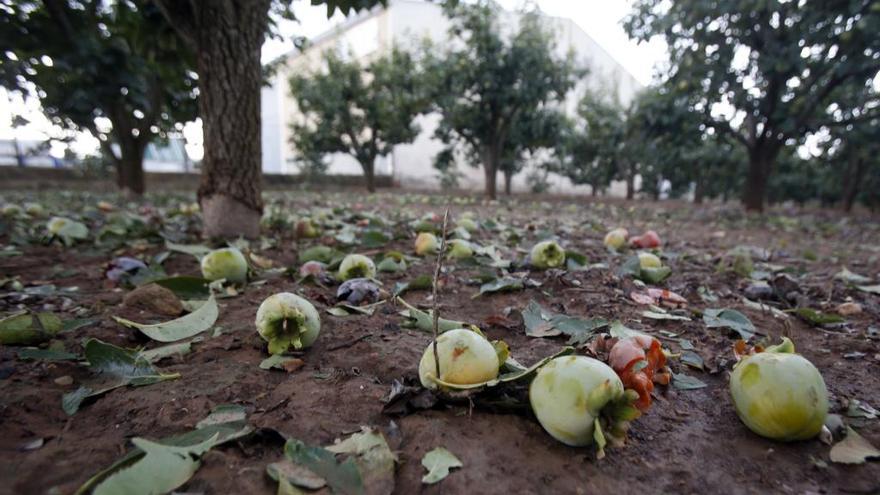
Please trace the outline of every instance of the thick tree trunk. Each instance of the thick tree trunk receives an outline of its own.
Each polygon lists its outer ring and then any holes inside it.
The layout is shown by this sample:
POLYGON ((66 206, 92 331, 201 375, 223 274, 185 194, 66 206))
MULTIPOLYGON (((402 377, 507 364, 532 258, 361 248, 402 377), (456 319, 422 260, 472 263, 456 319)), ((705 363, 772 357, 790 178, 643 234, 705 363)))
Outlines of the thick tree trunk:
POLYGON ((593 197, 597 197, 598 195, 598 186, 595 184, 591 184, 591 196, 593 197))
POLYGON ((198 196, 203 215, 205 237, 258 237, 262 211, 261 136, 260 132, 261 48, 267 27, 270 0, 212 0, 198 2, 197 28, 193 34, 197 48, 197 64, 199 76, 199 109, 203 124, 205 150, 198 196))
POLYGON ((505 194, 509 196, 512 192, 512 183, 513 173, 509 171, 503 171, 504 179, 504 186, 505 194))
POLYGON ((758 212, 763 212, 766 198, 766 191, 768 181, 777 152, 763 148, 749 150, 749 165, 744 190, 742 196, 743 205, 747 211, 758 212))
POLYGON ((141 195, 145 192, 145 182, 143 166, 143 160, 146 144, 139 139, 132 137, 131 138, 120 141, 121 158, 117 161, 118 185, 123 192, 128 194, 141 195))
POLYGON ((842 208, 844 212, 850 213, 860 190, 860 184, 863 178, 864 173, 866 169, 866 160, 856 156, 852 156, 848 161, 848 165, 845 169, 843 180, 842 203, 842 208))
POLYGON ((634 199, 635 187, 634 181, 635 179, 633 171, 629 170, 627 173, 626 182, 626 199, 630 200, 634 199))
POLYGON ((375 180, 374 161, 371 162, 363 163, 362 166, 364 173, 365 180, 367 189, 369 193, 374 193, 376 189, 375 184, 375 180))
POLYGON ((695 204, 702 204, 704 201, 705 191, 705 187, 704 180, 701 178, 699 176, 695 182, 694 196, 694 200, 693 200, 695 204))
POLYGON ((483 153, 483 165, 485 177, 485 192, 487 197, 491 200, 497 199, 497 190, 496 188, 498 164, 498 154, 496 148, 490 145, 484 148, 483 153))

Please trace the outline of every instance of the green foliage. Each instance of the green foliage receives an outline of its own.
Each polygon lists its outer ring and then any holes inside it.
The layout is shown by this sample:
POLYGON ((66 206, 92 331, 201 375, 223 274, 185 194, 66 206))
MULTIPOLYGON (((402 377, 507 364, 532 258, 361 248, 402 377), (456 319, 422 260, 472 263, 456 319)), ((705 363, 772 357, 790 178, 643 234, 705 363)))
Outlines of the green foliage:
POLYGON ((143 0, 107 3, 99 0, 49 2, 21 2, 3 1, 0 10, 0 43, 7 54, 0 58, 0 85, 38 97, 47 116, 53 124, 72 130, 88 130, 105 144, 118 143, 124 156, 118 158, 112 153, 107 154, 118 160, 134 160, 139 168, 145 145, 156 137, 162 137, 180 122, 193 119, 196 114, 196 81, 193 58, 178 40, 172 29, 152 3, 143 0), (94 121, 98 116, 111 120, 112 130, 99 128, 94 121))
POLYGON ((583 72, 576 69, 572 56, 562 59, 554 55, 555 47, 553 36, 536 11, 521 12, 516 30, 509 37, 501 33, 499 5, 490 0, 483 0, 475 3, 447 3, 444 10, 451 20, 450 39, 445 49, 428 43, 424 50, 427 86, 433 89, 431 100, 443 119, 434 135, 449 146, 460 147, 464 155, 473 163, 481 162, 487 176, 486 191, 491 198, 495 196, 495 178, 503 160, 507 160, 509 170, 515 171, 522 153, 540 146, 557 105, 573 87, 576 79, 583 72))
POLYGON ((863 0, 841 0, 829 2, 784 2, 776 0, 748 0, 737 2, 690 0, 638 0, 624 25, 631 37, 640 41, 662 35, 669 46, 671 63, 664 82, 672 92, 688 97, 693 107, 702 113, 705 125, 738 141, 749 154, 749 167, 743 196, 748 209, 762 208, 767 183, 777 157, 786 146, 794 145, 811 132, 863 122, 877 115, 880 99, 871 79, 877 76, 880 47, 880 4, 863 0), (733 112, 719 112, 721 106, 732 107, 733 112))
POLYGON ((291 92, 303 117, 291 125, 292 143, 308 162, 313 163, 324 154, 345 153, 354 157, 363 168, 369 189, 373 190, 374 163, 376 158, 390 153, 395 145, 412 142, 418 134, 420 128, 413 122, 416 115, 422 112, 426 105, 421 89, 416 63, 411 55, 395 48, 388 55, 377 58, 364 66, 358 60, 349 60, 337 53, 329 52, 325 53, 326 70, 294 75, 290 80, 291 92))

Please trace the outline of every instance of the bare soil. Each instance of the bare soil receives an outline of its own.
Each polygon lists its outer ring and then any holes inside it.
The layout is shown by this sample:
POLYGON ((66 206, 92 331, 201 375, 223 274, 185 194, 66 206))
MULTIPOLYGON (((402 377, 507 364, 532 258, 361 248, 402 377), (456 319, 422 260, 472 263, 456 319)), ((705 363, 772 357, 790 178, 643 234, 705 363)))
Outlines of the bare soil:
MULTIPOLYGON (((684 391, 658 386, 651 410, 633 424, 627 444, 597 461, 591 448, 569 448, 550 437, 530 414, 504 414, 453 404, 394 418, 381 412, 393 380, 417 376, 417 363, 431 335, 401 326, 400 308, 389 302, 370 316, 334 317, 323 310, 335 300, 335 287, 300 285, 288 277, 276 277, 220 302, 219 334, 194 345, 190 354, 161 361, 156 367, 182 378, 149 386, 120 388, 84 405, 73 417, 61 410, 61 397, 89 376, 89 370, 73 362, 19 361, 14 347, 0 347, 0 445, 0 494, 70 493, 126 452, 132 437, 158 438, 190 430, 216 405, 230 403, 246 406, 252 426, 268 428, 315 445, 325 445, 366 425, 379 428, 399 454, 395 493, 507 494, 512 493, 880 493, 880 461, 850 467, 828 461, 829 446, 817 440, 788 443, 773 442, 753 434, 737 419, 727 388, 734 339, 724 331, 707 328, 698 317, 686 322, 653 321, 639 316, 644 309, 627 297, 633 282, 616 277, 612 271, 626 258, 609 254, 601 243, 606 229, 621 225, 636 233, 651 227, 663 238, 673 274, 663 285, 687 298, 692 308, 727 307, 742 310, 771 341, 787 334, 824 375, 835 413, 852 397, 880 408, 880 351, 876 328, 880 326, 880 296, 860 292, 832 279, 842 266, 875 278, 880 272, 880 221, 875 217, 848 218, 829 211, 776 210, 763 217, 745 217, 734 207, 659 203, 591 202, 567 199, 540 201, 522 198, 493 204, 453 205, 453 216, 472 209, 480 219, 497 218, 526 230, 519 247, 530 248, 539 230, 552 230, 566 246, 610 267, 568 273, 562 280, 542 271, 530 274, 542 287, 475 298, 474 269, 449 267, 440 295, 443 316, 480 324, 490 338, 506 340, 518 362, 531 363, 564 347, 566 338, 530 338, 522 330, 481 324, 509 307, 522 309, 532 300, 569 315, 610 318, 660 337, 676 353, 677 340, 663 337, 662 329, 692 341, 710 372, 699 372, 673 360, 672 367, 707 382, 707 388, 684 391), (862 313, 847 317, 849 324, 832 330, 815 328, 794 316, 784 319, 743 306, 741 298, 748 281, 730 273, 716 273, 717 257, 738 244, 762 247, 773 253, 770 262, 792 268, 811 307, 828 311, 847 299, 862 304, 862 313), (264 297, 279 291, 300 292, 322 311, 322 332, 316 344, 302 355, 306 366, 292 373, 259 369, 267 350, 254 329, 255 310, 264 297), (422 455, 443 445, 465 464, 436 485, 422 485, 422 455), (705 304, 696 290, 702 286, 712 290, 720 300, 705 304), (37 437, 45 442, 39 449, 22 449, 37 437), (74 383, 60 386, 55 379, 71 376, 74 383)), ((113 252, 56 246, 29 246, 21 257, 0 258, 0 278, 18 276, 25 286, 53 283, 60 287, 76 286, 75 305, 89 307, 100 322, 61 336, 69 351, 81 352, 81 341, 88 336, 126 347, 160 345, 112 321, 112 314, 146 322, 168 318, 120 308, 125 291, 107 286, 102 269, 114 256, 142 254, 139 247, 125 247, 113 252)), ((179 491, 191 493, 275 493, 277 485, 265 475, 266 465, 282 457, 282 443, 259 435, 215 448, 204 457, 202 469, 179 491)), ((403 195, 384 194, 351 207, 389 215, 403 208, 414 217, 426 211, 443 212, 442 197, 406 203, 403 195)), ((318 241, 296 242, 288 232, 265 234, 282 239, 278 246, 258 252, 281 266, 295 266, 297 250, 318 241)), ((283 200, 293 213, 346 201, 343 195, 295 195, 283 200)), ((174 253, 164 265, 169 274, 200 275, 196 258, 174 253)), ((880 420, 844 419, 875 445, 880 445, 880 420)), ((431 261, 422 261, 400 276, 379 275, 386 287, 433 270, 431 261)), ((23 305, 32 309, 62 306, 53 296, 29 298, 23 305)), ((412 252, 411 237, 405 237, 371 253, 394 249, 412 252)), ((430 290, 405 294, 412 304, 429 303, 430 290)), ((503 245, 497 234, 484 230, 473 240, 503 245)), ((0 298, 0 310, 15 310, 9 298, 0 298)), ((146 247, 147 255, 162 250, 159 245, 146 247)))

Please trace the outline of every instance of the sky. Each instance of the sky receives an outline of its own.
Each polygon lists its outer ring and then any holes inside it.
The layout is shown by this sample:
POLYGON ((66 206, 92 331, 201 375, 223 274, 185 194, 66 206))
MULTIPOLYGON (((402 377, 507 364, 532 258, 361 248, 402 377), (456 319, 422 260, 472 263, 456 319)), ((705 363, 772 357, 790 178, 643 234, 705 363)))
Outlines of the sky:
MULTIPOLYGON (((659 39, 649 43, 638 44, 628 39, 620 23, 630 10, 631 0, 534 0, 535 4, 544 12, 549 15, 572 19, 640 82, 646 85, 651 81, 656 64, 666 61, 665 45, 659 39)), ((344 21, 345 17, 338 13, 328 20, 325 6, 311 6, 309 0, 294 0, 293 7, 299 22, 284 21, 278 27, 284 39, 268 39, 262 48, 262 60, 266 62, 292 49, 291 36, 314 37, 344 21)), ((0 87, 0 140, 13 138, 13 130, 11 126, 12 112, 21 113, 32 123, 15 131, 16 137, 23 140, 42 140, 53 134, 52 125, 41 115, 38 101, 25 101, 8 93, 0 87)), ((191 144, 186 148, 193 159, 201 159, 201 129, 199 123, 188 123, 184 130, 184 135, 191 144)), ((81 155, 92 152, 98 148, 98 141, 89 135, 80 135, 72 145, 73 150, 81 155)), ((503 7, 512 10, 522 5, 522 0, 497 0, 503 7)), ((58 145, 51 151, 59 157, 64 151, 64 146, 58 145)))

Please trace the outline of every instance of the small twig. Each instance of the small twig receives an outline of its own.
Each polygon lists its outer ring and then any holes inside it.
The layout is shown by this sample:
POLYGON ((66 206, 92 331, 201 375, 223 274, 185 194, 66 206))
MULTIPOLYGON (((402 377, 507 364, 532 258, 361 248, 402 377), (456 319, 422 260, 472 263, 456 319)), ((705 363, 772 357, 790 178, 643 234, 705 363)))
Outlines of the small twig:
POLYGON ((435 363, 436 378, 440 380, 440 372, 439 357, 437 345, 437 340, 439 332, 439 307, 437 290, 442 267, 442 262, 444 253, 446 246, 446 239, 449 213, 449 209, 447 206, 443 219, 441 236, 437 256, 432 284, 432 290, 433 324, 432 326, 434 339, 432 344, 435 363))
POLYGON ((334 345, 327 348, 327 351, 333 351, 344 348, 350 347, 356 344, 361 341, 373 336, 372 332, 361 336, 350 341, 339 344, 334 345))

